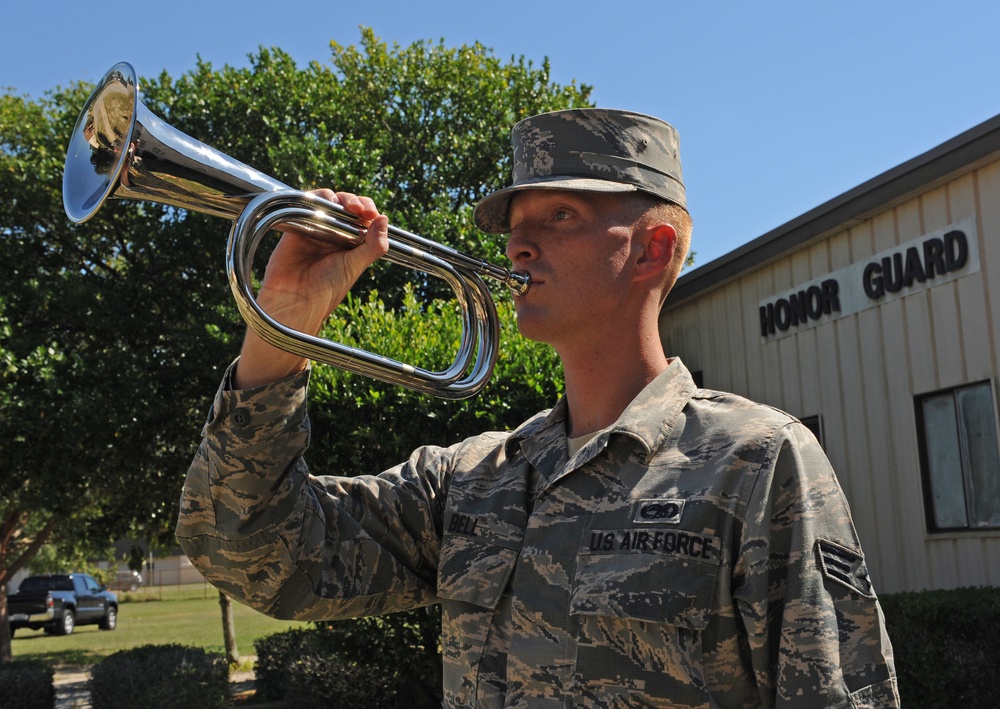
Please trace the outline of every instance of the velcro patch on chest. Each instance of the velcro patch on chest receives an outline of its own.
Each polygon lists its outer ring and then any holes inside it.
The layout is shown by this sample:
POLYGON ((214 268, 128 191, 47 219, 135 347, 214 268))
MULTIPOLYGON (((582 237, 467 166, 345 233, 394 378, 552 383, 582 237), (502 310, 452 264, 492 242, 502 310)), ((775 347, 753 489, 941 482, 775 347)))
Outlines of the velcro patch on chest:
POLYGON ((632 522, 639 524, 670 524, 675 525, 680 523, 686 501, 682 499, 667 499, 653 498, 639 500, 632 522))

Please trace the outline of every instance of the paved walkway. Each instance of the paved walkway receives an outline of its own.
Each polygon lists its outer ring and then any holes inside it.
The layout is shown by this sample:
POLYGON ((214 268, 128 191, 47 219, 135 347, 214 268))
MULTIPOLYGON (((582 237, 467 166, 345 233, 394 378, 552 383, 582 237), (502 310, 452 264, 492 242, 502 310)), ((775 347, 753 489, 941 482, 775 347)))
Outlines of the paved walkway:
POLYGON ((85 668, 66 667, 55 671, 53 682, 56 690, 56 709, 90 709, 91 705, 89 691, 86 684, 89 679, 89 671, 85 668))
MULTIPOLYGON (((90 695, 87 685, 90 675, 89 670, 84 667, 64 667, 55 671, 53 681, 56 691, 56 709, 91 709, 90 695)), ((235 701, 254 691, 254 674, 252 670, 247 672, 238 672, 230 675, 232 695, 235 701)))

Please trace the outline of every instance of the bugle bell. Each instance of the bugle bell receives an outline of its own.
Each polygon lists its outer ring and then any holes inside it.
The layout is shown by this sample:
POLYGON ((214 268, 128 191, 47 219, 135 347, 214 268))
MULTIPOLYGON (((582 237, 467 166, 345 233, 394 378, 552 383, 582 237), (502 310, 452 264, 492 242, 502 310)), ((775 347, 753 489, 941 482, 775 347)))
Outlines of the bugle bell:
POLYGON ((66 213, 73 222, 86 222, 109 198, 147 200, 233 220, 226 252, 227 277, 241 315, 255 332, 275 347, 313 360, 446 399, 462 399, 476 395, 488 382, 498 355, 499 327, 495 305, 482 277, 503 283, 516 294, 528 290, 529 276, 491 264, 390 225, 387 260, 442 278, 454 290, 462 318, 462 333, 456 357, 447 370, 431 371, 288 328, 270 317, 256 302, 250 281, 254 255, 263 236, 274 227, 292 225, 318 237, 352 247, 364 241, 365 225, 338 205, 294 189, 178 131, 149 111, 139 100, 136 75, 129 63, 118 63, 107 72, 88 99, 78 119, 68 149, 63 180, 63 200, 66 213))

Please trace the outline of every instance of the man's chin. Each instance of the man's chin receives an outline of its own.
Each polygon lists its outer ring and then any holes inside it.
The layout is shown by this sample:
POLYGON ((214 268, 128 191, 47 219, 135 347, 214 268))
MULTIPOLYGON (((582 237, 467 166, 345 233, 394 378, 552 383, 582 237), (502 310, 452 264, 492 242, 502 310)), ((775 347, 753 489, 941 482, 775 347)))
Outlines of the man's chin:
POLYGON ((546 343, 548 342, 547 334, 550 334, 550 330, 543 325, 538 318, 535 318, 523 311, 517 313, 516 323, 520 335, 526 339, 537 342, 546 343))

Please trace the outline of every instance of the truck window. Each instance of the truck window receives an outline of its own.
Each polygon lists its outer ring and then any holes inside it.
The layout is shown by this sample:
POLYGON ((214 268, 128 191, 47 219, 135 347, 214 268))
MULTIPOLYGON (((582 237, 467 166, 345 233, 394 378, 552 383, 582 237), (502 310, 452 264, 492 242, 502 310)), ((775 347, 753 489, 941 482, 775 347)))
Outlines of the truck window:
POLYGON ((49 577, 41 576, 26 578, 21 584, 19 591, 28 593, 52 591, 73 591, 72 581, 67 577, 49 577))
POLYGON ((23 593, 31 593, 50 590, 44 578, 28 577, 20 585, 19 591, 23 593))

